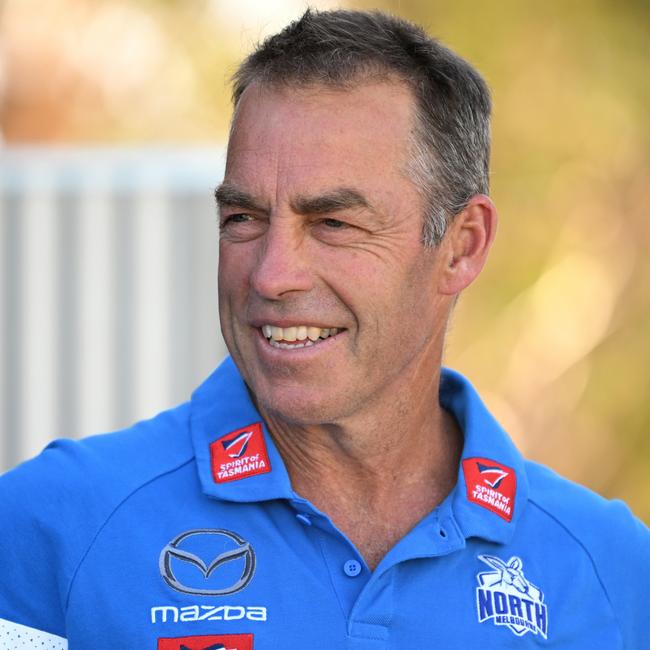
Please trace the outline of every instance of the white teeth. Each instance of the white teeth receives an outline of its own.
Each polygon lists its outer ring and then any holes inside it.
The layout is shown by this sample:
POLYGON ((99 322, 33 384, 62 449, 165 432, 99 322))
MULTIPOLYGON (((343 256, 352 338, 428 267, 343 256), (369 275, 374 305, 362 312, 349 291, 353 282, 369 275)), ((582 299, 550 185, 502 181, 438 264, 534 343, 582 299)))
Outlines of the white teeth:
POLYGON ((284 349, 293 349, 312 345, 316 342, 335 335, 341 330, 338 328, 321 328, 317 327, 300 325, 283 328, 266 324, 261 327, 262 333, 269 341, 273 347, 278 347, 284 349))
POLYGON ((283 349, 295 349, 305 347, 309 347, 315 345, 315 343, 309 340, 308 340, 303 343, 292 344, 292 345, 284 343, 279 343, 278 341, 271 339, 268 343, 273 347, 283 349))

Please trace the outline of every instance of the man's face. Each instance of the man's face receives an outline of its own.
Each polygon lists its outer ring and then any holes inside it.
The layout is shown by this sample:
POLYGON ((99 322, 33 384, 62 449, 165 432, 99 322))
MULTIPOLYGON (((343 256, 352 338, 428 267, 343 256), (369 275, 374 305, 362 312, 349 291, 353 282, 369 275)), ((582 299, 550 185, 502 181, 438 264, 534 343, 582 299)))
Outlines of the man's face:
POLYGON ((404 172, 409 153, 409 135, 413 127, 413 101, 410 91, 400 83, 379 82, 344 91, 315 87, 279 91, 250 86, 241 98, 229 147, 224 183, 218 191, 221 214, 219 273, 219 301, 222 332, 229 350, 260 405, 275 416, 300 424, 338 422, 392 400, 408 386, 414 392, 425 390, 437 373, 450 298, 438 293, 439 255, 421 244, 423 200, 404 172))

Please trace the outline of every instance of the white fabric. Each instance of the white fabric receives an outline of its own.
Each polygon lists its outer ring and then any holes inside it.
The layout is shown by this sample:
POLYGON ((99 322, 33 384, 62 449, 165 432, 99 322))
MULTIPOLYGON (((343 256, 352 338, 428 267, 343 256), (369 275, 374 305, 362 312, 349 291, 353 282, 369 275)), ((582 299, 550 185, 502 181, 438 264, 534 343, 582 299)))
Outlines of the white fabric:
POLYGON ((0 650, 68 650, 68 641, 62 637, 0 618, 0 650))

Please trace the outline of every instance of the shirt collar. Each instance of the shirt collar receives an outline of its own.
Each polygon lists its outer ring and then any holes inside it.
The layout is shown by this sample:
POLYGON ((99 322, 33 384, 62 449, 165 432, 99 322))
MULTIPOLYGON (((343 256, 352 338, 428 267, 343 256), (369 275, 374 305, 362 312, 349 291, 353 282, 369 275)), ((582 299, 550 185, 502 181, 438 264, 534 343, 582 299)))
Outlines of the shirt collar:
MULTIPOLYGON (((294 496, 284 463, 260 415, 251 399, 246 385, 232 359, 228 357, 204 383, 193 393, 191 403, 191 432, 201 485, 205 494, 224 500, 243 502, 263 501, 273 499, 290 498, 294 496), (231 441, 229 434, 248 429, 249 425, 259 425, 262 431, 251 428, 257 438, 262 433, 262 440, 251 440, 267 454, 268 464, 262 472, 240 478, 238 474, 222 482, 216 481, 213 466, 214 455, 222 440, 231 441)), ((238 459, 234 457, 233 462, 247 459, 245 454, 238 459)), ((237 448, 231 452, 237 454, 237 448)))
MULTIPOLYGON (((194 393, 191 402, 191 432, 201 484, 205 494, 224 500, 240 502, 264 501, 274 499, 296 499, 285 465, 262 419, 234 362, 229 356, 194 393), (223 445, 239 438, 244 441, 248 433, 259 434, 262 441, 252 438, 251 444, 263 444, 269 465, 254 471, 242 478, 237 474, 219 482, 215 481, 214 453, 224 454, 223 445), (259 424, 259 431, 250 426, 259 424)), ((523 458, 510 439, 486 408, 473 387, 461 374, 443 368, 440 387, 440 404, 455 416, 464 435, 464 444, 457 484, 440 508, 441 514, 449 513, 466 538, 475 536, 502 543, 510 540, 527 501, 528 487, 523 458)), ((237 441, 233 447, 235 455, 241 447, 237 441)))
POLYGON ((524 459, 510 438, 487 409, 469 381, 457 372, 443 368, 440 387, 440 403, 444 408, 453 413, 464 435, 464 443, 457 484, 445 504, 451 506, 454 518, 466 538, 475 536, 501 543, 510 541, 528 500, 528 484, 524 459))

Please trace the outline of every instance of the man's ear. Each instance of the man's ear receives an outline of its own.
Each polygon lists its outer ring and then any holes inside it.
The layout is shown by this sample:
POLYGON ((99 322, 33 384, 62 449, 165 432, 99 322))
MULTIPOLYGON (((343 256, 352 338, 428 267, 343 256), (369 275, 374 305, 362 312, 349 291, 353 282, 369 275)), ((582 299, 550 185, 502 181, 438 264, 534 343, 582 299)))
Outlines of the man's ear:
POLYGON ((488 196, 480 194, 472 197, 466 206, 452 221, 440 245, 441 261, 442 266, 439 287, 441 293, 449 295, 458 294, 473 282, 483 268, 496 233, 497 223, 496 208, 488 196))

